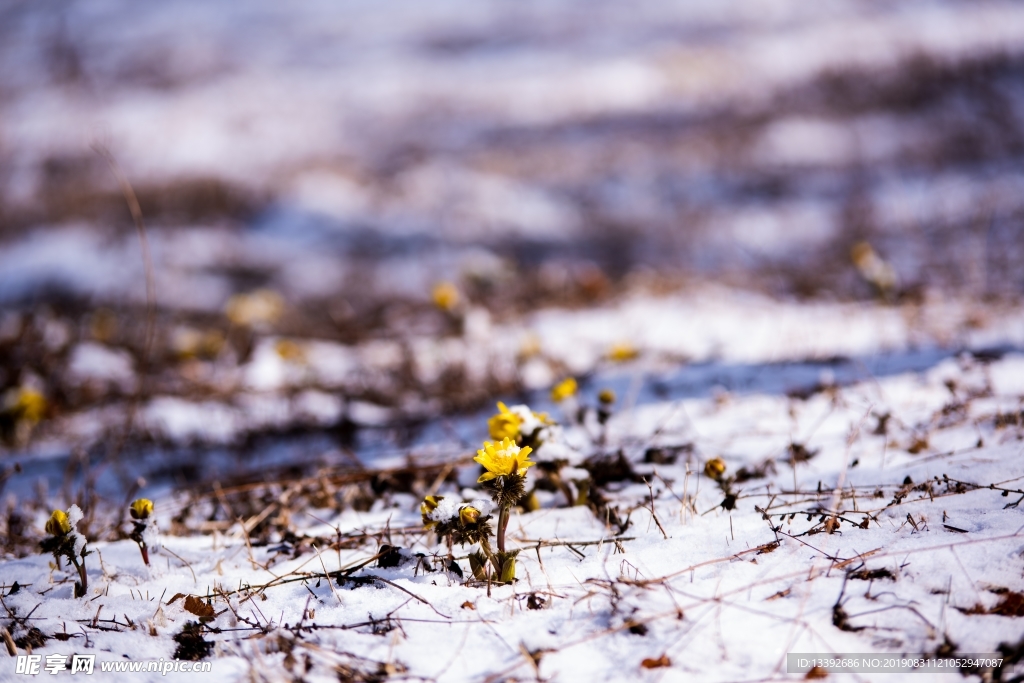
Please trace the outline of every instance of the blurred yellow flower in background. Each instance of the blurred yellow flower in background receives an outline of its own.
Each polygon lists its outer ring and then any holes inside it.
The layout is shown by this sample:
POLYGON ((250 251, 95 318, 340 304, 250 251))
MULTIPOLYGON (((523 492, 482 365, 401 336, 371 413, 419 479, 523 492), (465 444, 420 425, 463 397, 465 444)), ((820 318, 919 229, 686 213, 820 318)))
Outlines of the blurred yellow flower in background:
POLYGON ((287 339, 280 339, 274 345, 274 349, 278 356, 284 360, 294 363, 300 364, 306 362, 306 354, 303 345, 293 340, 287 339))
POLYGON ((573 377, 569 377, 555 385, 551 391, 551 399, 555 402, 560 402, 576 394, 578 390, 578 386, 577 382, 573 377))
POLYGON ((439 308, 446 311, 453 311, 460 301, 460 293, 456 286, 450 282, 440 282, 433 287, 432 294, 432 299, 435 305, 439 308))
POLYGON ((33 425, 42 420, 46 413, 48 406, 46 398, 38 390, 25 386, 10 390, 4 396, 3 406, 4 410, 33 425))
POLYGON ((631 344, 627 342, 620 342, 613 345, 610 349, 607 357, 611 360, 617 362, 623 362, 635 359, 639 356, 639 351, 631 344))
POLYGON ((488 419, 488 426, 490 437, 495 440, 506 439, 514 439, 518 437, 522 420, 519 416, 511 412, 504 403, 498 401, 497 406, 500 412, 488 419))

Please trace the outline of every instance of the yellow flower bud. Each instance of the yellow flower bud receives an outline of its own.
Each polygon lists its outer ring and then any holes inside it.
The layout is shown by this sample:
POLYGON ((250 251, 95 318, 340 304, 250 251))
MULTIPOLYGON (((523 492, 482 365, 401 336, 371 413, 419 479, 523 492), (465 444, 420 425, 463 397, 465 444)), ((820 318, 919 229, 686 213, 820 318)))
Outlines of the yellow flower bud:
POLYGON ((478 509, 472 506, 467 505, 460 508, 459 513, 460 521, 463 525, 474 524, 478 522, 481 513, 478 509))
POLYGON ((721 458, 714 458, 706 462, 704 469, 704 474, 710 478, 717 480, 721 478, 726 470, 726 466, 724 462, 721 458))
POLYGON ((45 528, 46 532, 54 536, 63 536, 71 531, 71 525, 65 512, 58 510, 54 510, 46 523, 45 528))
POLYGON ((576 394, 579 389, 575 378, 569 377, 555 385, 551 391, 551 398, 555 403, 560 402, 576 394))
POLYGON ((503 564, 500 578, 503 583, 510 583, 514 581, 516 577, 515 566, 516 562, 514 557, 508 557, 503 564))
POLYGON ((140 520, 147 519, 153 512, 154 506, 151 500, 143 498, 139 498, 132 502, 130 506, 130 513, 133 519, 140 520))

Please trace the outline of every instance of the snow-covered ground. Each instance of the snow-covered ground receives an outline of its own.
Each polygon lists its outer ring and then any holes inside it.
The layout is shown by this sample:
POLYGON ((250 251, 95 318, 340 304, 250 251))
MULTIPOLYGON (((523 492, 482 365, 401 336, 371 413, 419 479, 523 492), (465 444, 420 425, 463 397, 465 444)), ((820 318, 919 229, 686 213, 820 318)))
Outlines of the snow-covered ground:
MULTIPOLYGON (((915 0, 905 3, 508 1, 241 3, 232 5, 180 0, 148 5, 70 0, 62 3, 0 2, 0 602, 1 651, 47 656, 96 655, 96 665, 199 659, 224 681, 787 680, 787 653, 1000 655, 1001 672, 947 670, 919 680, 1016 680, 1024 663, 1024 251, 1024 10, 1016 1, 915 0), (531 495, 512 514, 508 547, 520 550, 514 584, 473 580, 468 547, 447 548, 425 525, 419 507, 428 495, 467 502, 486 497, 474 462, 496 402, 528 405, 552 419, 526 480, 531 495), (76 598, 77 571, 39 547, 74 505, 70 518, 88 544, 85 594, 76 598), (155 503, 150 567, 143 564, 127 505, 142 495, 155 503), (572 376, 580 394, 556 401, 550 390, 572 376), (128 212, 136 197, 145 228, 128 212)), ((20 680, 18 658, 0 655, 0 680, 20 680)), ((893 674, 831 672, 829 680, 890 680, 893 674)))
MULTIPOLYGON (((178 594, 207 598, 215 616, 203 622, 215 674, 229 680, 334 680, 340 670, 360 681, 388 677, 434 680, 534 679, 581 680, 667 679, 744 680, 785 677, 786 653, 996 653, 1019 658, 1024 519, 1016 505, 1024 494, 1024 355, 978 358, 965 354, 920 371, 819 390, 806 399, 761 393, 657 402, 622 410, 609 421, 605 445, 583 453, 623 453, 631 466, 614 470, 588 463, 619 526, 596 517, 593 506, 565 507, 559 495, 544 493, 540 510, 512 516, 510 546, 522 549, 515 585, 467 585, 431 560, 444 552, 420 526, 417 496, 386 492, 360 512, 342 506, 340 490, 317 506, 306 482, 284 481, 259 487, 263 510, 217 514, 218 501, 237 505, 239 491, 176 493, 155 501, 163 549, 146 569, 132 540, 91 543, 89 595, 74 599, 69 575, 38 554, 3 560, 4 606, 15 639, 35 628, 48 637, 34 653, 97 654, 98 660, 171 658, 185 623, 196 620, 178 594), (385 541, 403 549, 399 566, 381 568, 371 560, 385 541), (727 484, 718 484, 701 472, 711 457, 723 458, 727 484), (255 543, 248 534, 267 519, 274 530, 255 543)), ((481 495, 454 482, 440 484, 439 494, 470 499, 481 495)), ((477 470, 472 464, 457 471, 458 482, 474 482, 477 470)), ((960 680, 954 670, 928 680, 960 680)), ((589 443, 570 428, 567 442, 589 443)), ((466 576, 465 550, 455 548, 466 576)), ((25 522, 41 529, 44 515, 25 522)), ((849 680, 876 680, 864 673, 849 680)))

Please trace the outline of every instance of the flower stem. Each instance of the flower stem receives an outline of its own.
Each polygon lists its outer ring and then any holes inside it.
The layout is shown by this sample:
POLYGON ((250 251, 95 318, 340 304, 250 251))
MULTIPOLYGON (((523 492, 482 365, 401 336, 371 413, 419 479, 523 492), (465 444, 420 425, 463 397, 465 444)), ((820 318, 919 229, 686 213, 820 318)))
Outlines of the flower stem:
POLYGON ((506 507, 501 507, 499 512, 497 532, 497 544, 499 553, 505 553, 505 535, 506 529, 509 519, 509 509, 506 507))
POLYGON ((86 595, 88 587, 87 576, 84 561, 80 564, 72 555, 68 557, 78 572, 80 579, 80 583, 76 587, 76 593, 75 597, 83 597, 86 595), (80 586, 80 591, 78 590, 80 586))

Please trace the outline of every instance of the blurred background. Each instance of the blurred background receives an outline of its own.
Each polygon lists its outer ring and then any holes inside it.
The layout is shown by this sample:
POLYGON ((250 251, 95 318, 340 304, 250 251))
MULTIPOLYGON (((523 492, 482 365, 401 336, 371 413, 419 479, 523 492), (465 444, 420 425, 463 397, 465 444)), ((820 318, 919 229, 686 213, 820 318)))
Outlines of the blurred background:
MULTIPOLYGON (((837 357, 1012 344, 1024 336, 1018 303, 1024 287, 1024 4, 943 0, 801 2, 786 0, 611 2, 605 0, 320 2, 157 3, 4 0, 0 5, 0 429, 6 461, 63 471, 125 452, 177 454, 176 482, 196 480, 214 444, 248 463, 270 434, 277 463, 293 464, 303 457, 337 462, 376 443, 469 443, 443 416, 490 408, 495 398, 543 390, 568 373, 585 378, 622 363, 641 363, 648 378, 700 362, 729 367, 683 383, 694 392, 759 376, 766 362, 833 363, 837 357), (136 224, 108 155, 131 184, 145 220, 153 301, 136 224)), ((655 381, 634 394, 673 395, 655 381)), ((932 362, 910 354, 892 368, 932 362)), ((784 372, 770 386, 792 391, 784 372)))

